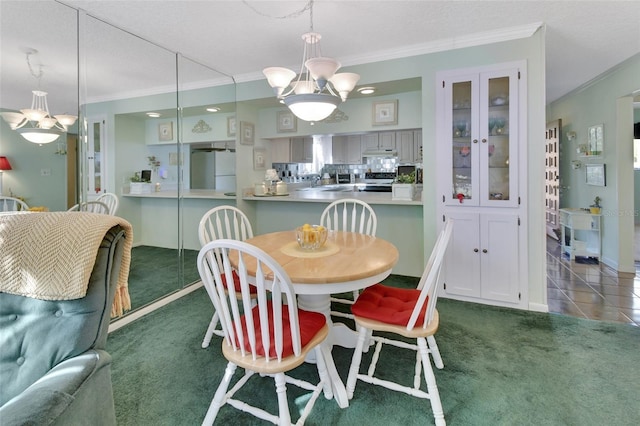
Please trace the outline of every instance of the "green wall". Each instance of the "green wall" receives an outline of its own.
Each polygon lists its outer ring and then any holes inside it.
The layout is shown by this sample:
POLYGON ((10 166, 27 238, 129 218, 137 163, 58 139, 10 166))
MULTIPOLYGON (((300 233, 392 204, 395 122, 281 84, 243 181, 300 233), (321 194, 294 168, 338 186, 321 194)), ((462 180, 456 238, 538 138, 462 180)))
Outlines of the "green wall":
POLYGON ((11 171, 3 172, 3 195, 8 196, 11 192, 15 196, 22 197, 30 207, 39 206, 45 206, 51 211, 67 210, 66 193, 67 170, 66 165, 67 156, 56 154, 58 142, 66 140, 66 134, 61 135, 57 142, 41 145, 35 144, 27 141, 15 131, 13 131, 5 121, 0 118, 0 155, 7 157, 12 167, 11 171))
POLYGON ((634 198, 640 198, 636 196, 638 187, 634 182, 632 152, 633 92, 640 89, 640 53, 631 58, 585 85, 547 106, 547 120, 552 121, 558 119, 562 119, 562 127, 560 151, 560 183, 563 188, 560 201, 562 207, 589 207, 596 195, 601 197, 603 219, 602 251, 603 261, 618 271, 627 272, 636 272, 633 260, 633 223, 638 211, 634 198), (589 127, 598 124, 604 124, 604 152, 600 158, 581 158, 576 151, 577 145, 587 143, 587 131, 589 127), (573 170, 570 163, 575 160, 585 163, 604 163, 606 167, 606 187, 586 185, 584 167, 573 170), (577 137, 572 143, 566 138, 567 131, 576 131, 577 137))

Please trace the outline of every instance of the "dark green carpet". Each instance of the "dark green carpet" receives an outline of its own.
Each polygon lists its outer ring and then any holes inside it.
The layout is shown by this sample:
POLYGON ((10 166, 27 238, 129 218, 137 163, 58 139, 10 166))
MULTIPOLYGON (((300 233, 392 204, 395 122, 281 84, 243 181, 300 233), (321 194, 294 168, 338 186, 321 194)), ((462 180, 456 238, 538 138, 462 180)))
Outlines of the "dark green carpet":
MULTIPOLYGON (((149 246, 139 246, 133 248, 129 278, 129 292, 132 305, 132 309, 137 309, 182 288, 179 277, 179 261, 178 250, 149 246)), ((196 262, 198 250, 184 250, 184 285, 190 284, 199 279, 196 262)))
MULTIPOLYGON (((436 338, 446 367, 435 372, 448 425, 640 425, 640 405, 638 401, 640 378, 640 329, 627 325, 592 321, 551 314, 535 313, 440 299, 438 305, 442 324, 436 338)), ((211 305, 203 288, 111 334, 108 341, 108 350, 113 356, 112 373, 118 425, 193 425, 201 423, 226 365, 220 350, 220 338, 216 337, 209 349, 201 349, 200 344, 212 313, 211 305)), ((342 410, 333 402, 319 397, 306 425, 405 425, 434 424, 429 402, 360 382, 349 408, 342 410)), ((407 351, 391 348, 381 356, 377 371, 393 375, 401 371, 403 377, 412 378, 414 357, 407 351)), ((262 398, 272 412, 276 412, 272 379, 264 378, 247 390, 254 399, 262 398)), ((226 405, 218 416, 216 424, 227 425, 260 424, 256 419, 226 405)), ((335 347, 333 353, 341 377, 346 380, 352 350, 335 347)), ((294 371, 294 376, 315 377, 315 366, 306 364, 294 371)), ((415 279, 393 276, 387 282, 397 286, 415 285, 415 279)), ((291 404, 303 393, 293 386, 287 386, 291 404)), ((292 410, 294 422, 298 415, 292 410)))

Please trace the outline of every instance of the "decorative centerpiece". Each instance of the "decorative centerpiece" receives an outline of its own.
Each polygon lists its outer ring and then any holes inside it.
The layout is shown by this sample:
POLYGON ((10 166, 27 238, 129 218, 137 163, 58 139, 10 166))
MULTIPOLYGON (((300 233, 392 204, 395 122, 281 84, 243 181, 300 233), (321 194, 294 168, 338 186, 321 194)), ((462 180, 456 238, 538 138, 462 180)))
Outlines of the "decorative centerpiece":
POLYGON ((299 245, 303 250, 316 250, 322 247, 326 242, 328 234, 328 230, 322 225, 315 225, 305 224, 297 228, 296 229, 296 238, 299 245))

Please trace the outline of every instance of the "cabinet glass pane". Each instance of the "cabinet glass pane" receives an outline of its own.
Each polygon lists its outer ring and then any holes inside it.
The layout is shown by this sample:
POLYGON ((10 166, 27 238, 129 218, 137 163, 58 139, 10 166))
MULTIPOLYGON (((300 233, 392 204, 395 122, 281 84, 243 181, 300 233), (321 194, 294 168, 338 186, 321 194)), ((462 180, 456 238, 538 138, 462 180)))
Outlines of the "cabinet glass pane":
POLYGON ((503 77, 499 78, 490 78, 488 86, 489 90, 488 103, 487 107, 489 112, 488 119, 488 173, 487 198, 490 200, 509 200, 509 169, 510 165, 509 148, 509 77, 503 77))
POLYGON ((94 183, 93 188, 96 193, 100 193, 102 188, 101 179, 102 176, 101 171, 101 123, 97 122, 93 124, 93 136, 92 141, 93 147, 93 167, 94 183))
POLYGON ((472 86, 470 81, 458 82, 452 85, 453 94, 452 111, 452 121, 451 125, 452 133, 452 180, 453 184, 452 193, 453 198, 463 197, 467 199, 472 199, 472 169, 474 150, 472 150, 471 123, 471 102, 472 96, 471 92, 472 86))

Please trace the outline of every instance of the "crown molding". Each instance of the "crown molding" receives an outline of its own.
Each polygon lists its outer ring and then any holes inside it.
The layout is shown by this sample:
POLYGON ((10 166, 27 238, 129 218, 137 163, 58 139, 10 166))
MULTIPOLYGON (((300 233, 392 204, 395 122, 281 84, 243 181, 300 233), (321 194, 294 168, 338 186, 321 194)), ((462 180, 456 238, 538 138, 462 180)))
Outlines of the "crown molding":
MULTIPOLYGON (((410 45, 401 48, 397 48, 339 58, 342 65, 347 66, 359 65, 416 56, 464 48, 490 44, 532 37, 540 28, 544 27, 544 23, 538 22, 529 24, 475 33, 463 36, 410 45)), ((236 82, 246 82, 264 79, 264 75, 260 71, 233 76, 236 82)), ((294 65, 291 69, 296 69, 294 65)))

